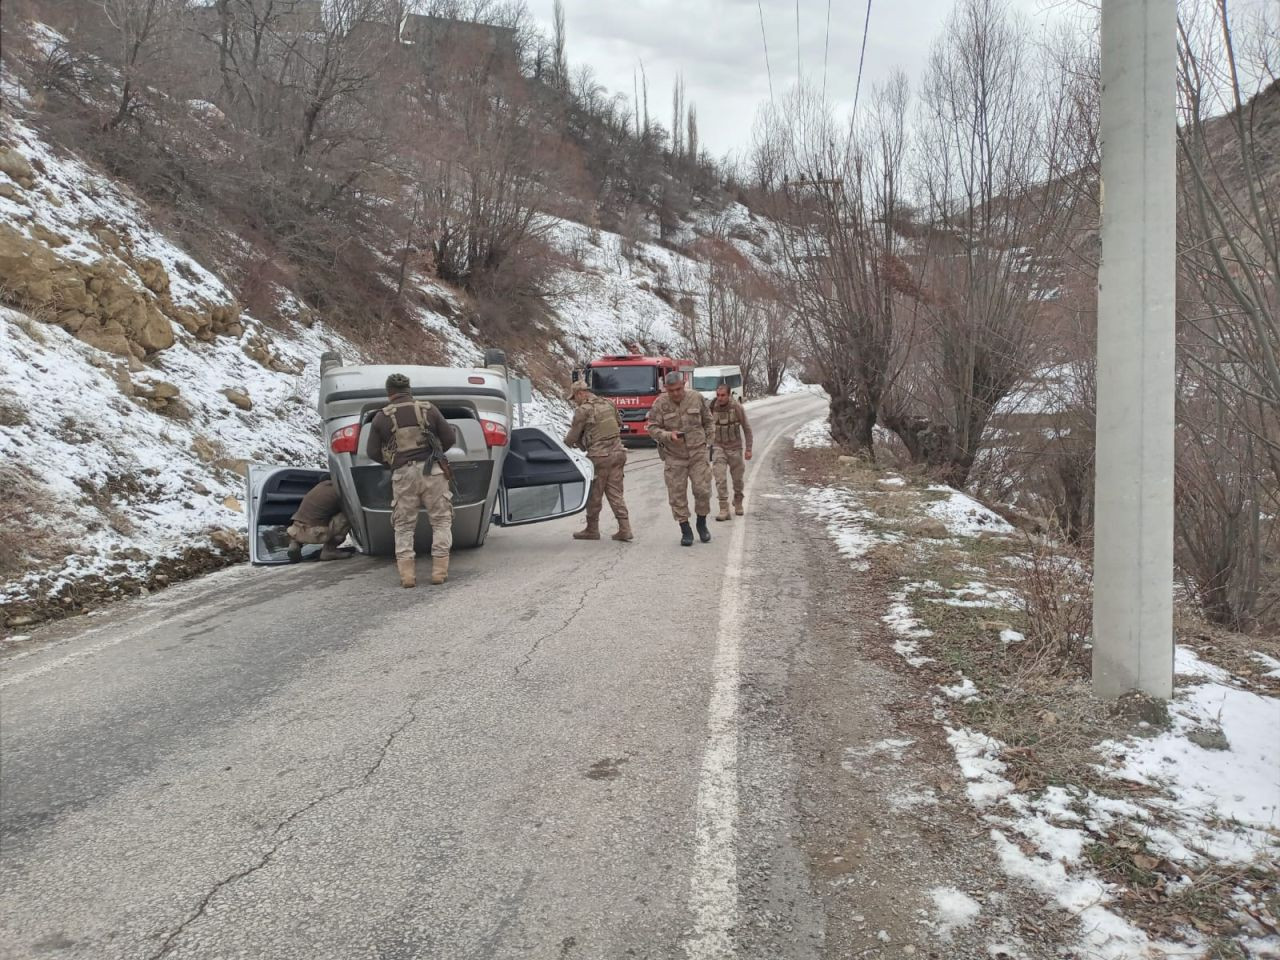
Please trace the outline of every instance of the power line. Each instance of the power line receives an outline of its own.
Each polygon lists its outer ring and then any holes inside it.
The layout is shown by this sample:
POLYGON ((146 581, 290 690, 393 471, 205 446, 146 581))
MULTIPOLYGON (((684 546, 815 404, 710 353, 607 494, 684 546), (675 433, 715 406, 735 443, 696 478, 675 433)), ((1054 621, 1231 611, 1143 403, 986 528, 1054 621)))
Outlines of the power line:
POLYGON ((867 0, 866 16, 864 23, 864 32, 862 42, 852 112, 856 114, 857 105, 859 97, 867 40, 872 3, 872 0, 867 0))
POLYGON ((771 103, 774 99, 774 96, 770 64, 767 43, 767 38, 762 6, 762 0, 757 0, 758 9, 761 29, 763 46, 767 72, 771 103))
POLYGON ((832 5, 831 0, 828 0, 827 7, 826 28, 825 32, 824 51, 823 85, 822 90, 822 101, 825 105, 826 98, 830 33, 831 11, 832 5))

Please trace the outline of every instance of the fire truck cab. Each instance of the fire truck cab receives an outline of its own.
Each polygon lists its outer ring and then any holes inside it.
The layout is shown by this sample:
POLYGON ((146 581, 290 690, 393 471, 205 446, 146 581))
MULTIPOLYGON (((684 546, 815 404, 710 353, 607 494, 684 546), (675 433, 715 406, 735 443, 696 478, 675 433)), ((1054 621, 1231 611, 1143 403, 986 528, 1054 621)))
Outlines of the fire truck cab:
POLYGON ((648 440, 646 418, 657 397, 665 390, 664 379, 671 372, 682 372, 687 384, 694 368, 693 361, 633 354, 603 356, 589 364, 581 374, 595 394, 608 399, 618 408, 622 421, 622 441, 627 445, 648 440))

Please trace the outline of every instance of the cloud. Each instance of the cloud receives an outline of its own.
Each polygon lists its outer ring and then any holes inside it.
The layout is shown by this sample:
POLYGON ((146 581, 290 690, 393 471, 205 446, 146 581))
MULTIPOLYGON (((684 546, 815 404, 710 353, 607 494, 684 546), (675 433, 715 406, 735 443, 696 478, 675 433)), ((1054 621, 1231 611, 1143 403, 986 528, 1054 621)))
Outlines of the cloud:
MULTIPOLYGON (((866 7, 862 0, 800 0, 798 33, 795 0, 735 0, 565 0, 568 57, 573 68, 588 63, 608 90, 631 95, 634 72, 642 61, 649 80, 650 113, 669 123, 671 85, 678 74, 684 75, 688 101, 696 102, 703 141, 715 155, 747 148, 757 107, 769 98, 771 73, 774 96, 782 97, 800 75, 821 88, 824 78, 830 100, 841 105, 851 103, 855 91, 866 7)), ((930 44, 941 32, 954 0, 876 0, 872 5, 862 82, 863 91, 886 79, 894 69, 903 69, 914 83, 924 65, 930 44)), ((530 11, 549 34, 554 0, 530 0, 530 11)), ((1043 21, 1049 0, 1009 0, 1018 11, 1043 21)))

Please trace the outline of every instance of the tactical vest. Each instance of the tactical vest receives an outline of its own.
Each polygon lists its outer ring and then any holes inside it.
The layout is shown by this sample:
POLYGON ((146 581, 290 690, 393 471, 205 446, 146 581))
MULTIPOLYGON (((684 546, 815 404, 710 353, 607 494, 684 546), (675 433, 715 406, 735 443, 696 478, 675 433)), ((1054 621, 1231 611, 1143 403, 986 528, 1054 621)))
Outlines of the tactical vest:
POLYGON ((588 402, 587 426, 583 433, 584 442, 588 448, 598 443, 618 438, 621 432, 615 407, 607 401, 597 398, 588 402))
POLYGON ((427 401, 409 400, 386 405, 381 411, 388 419, 390 427, 390 438, 382 451, 385 463, 389 466, 393 465, 398 454, 412 455, 427 450, 439 453, 440 442, 428 429, 426 417, 432 406, 427 401), (412 405, 415 410, 416 422, 408 426, 400 426, 397 416, 398 409, 412 405))
POLYGON ((732 402, 725 409, 713 404, 710 409, 713 419, 714 443, 722 445, 736 445, 741 443, 740 419, 737 404, 732 402))

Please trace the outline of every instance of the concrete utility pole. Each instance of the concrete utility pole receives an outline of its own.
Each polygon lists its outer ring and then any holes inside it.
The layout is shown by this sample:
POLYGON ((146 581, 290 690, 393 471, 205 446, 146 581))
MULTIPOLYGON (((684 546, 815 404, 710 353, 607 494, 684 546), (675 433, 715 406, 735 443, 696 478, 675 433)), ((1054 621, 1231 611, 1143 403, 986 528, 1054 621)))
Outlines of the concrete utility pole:
POLYGON ((1176 0, 1101 0, 1102 259, 1099 278, 1098 329, 1093 685, 1096 696, 1114 698, 1134 690, 1165 699, 1172 694, 1173 477, 1174 461, 1176 167, 1176 0))

